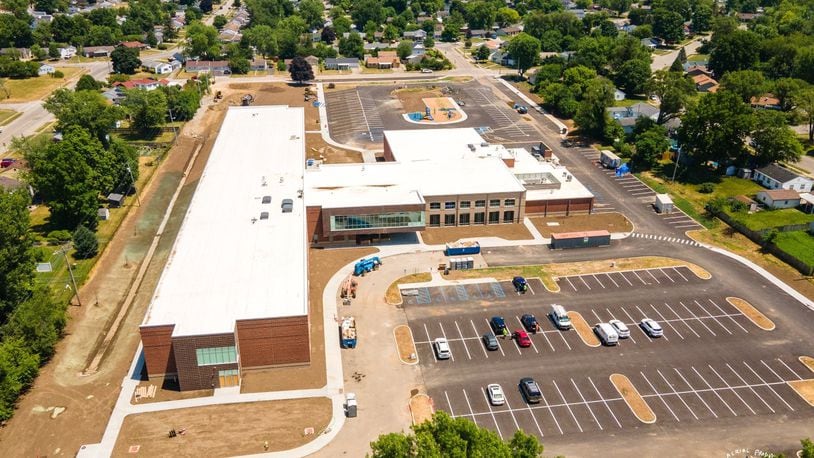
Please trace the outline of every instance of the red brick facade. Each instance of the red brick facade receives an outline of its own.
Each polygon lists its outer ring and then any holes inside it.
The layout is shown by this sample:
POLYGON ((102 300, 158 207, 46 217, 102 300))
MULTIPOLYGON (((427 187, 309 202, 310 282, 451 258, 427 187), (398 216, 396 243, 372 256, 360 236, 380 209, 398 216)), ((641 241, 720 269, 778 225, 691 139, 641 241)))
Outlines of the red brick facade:
POLYGON ((583 198, 581 199, 545 200, 541 201, 526 201, 525 209, 527 215, 540 215, 544 216, 553 215, 567 215, 585 213, 590 213, 592 210, 594 198, 583 198))
POLYGON ((242 369, 295 364, 306 364, 310 362, 309 324, 307 316, 281 318, 248 320, 237 321, 236 332, 242 369))
POLYGON ((165 325, 163 326, 145 326, 140 328, 143 350, 148 373, 151 376, 158 376, 171 375, 177 373, 175 360, 172 348, 172 333, 175 325, 165 325))
POLYGON ((174 337, 172 345, 176 363, 179 386, 181 391, 215 388, 219 388, 218 372, 222 370, 240 369, 237 363, 215 365, 199 366, 197 360, 196 349, 203 348, 226 347, 235 345, 234 333, 200 336, 174 337))

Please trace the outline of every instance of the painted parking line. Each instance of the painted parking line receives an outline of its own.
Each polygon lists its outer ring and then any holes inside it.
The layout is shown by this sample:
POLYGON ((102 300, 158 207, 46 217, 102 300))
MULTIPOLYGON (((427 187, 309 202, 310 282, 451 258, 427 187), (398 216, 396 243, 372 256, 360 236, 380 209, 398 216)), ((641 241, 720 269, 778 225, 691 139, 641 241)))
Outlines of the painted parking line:
MULTIPOLYGON (((427 336, 427 341, 431 343, 432 340, 428 331, 428 329, 426 323, 423 324, 423 325, 425 332, 427 336)), ((435 352, 431 347, 430 350, 432 354, 434 362, 438 362, 435 352)), ((420 342, 414 342, 417 344, 420 342)))
POLYGON ((602 425, 597 418, 592 409, 575 382, 572 377, 570 380, 582 401, 587 408, 600 430, 604 430, 602 425))
POLYGON ((563 395, 559 387, 553 379, 552 383, 558 392, 563 403, 567 408, 571 415, 580 432, 585 432, 581 426, 569 404, 563 395))
POLYGON ((675 267, 672 267, 672 270, 678 274, 680 276, 681 276, 684 281, 689 282, 689 279, 682 274, 680 270, 675 267))
POLYGON ((795 371, 785 362, 779 358, 776 359, 783 364, 786 368, 800 380, 803 380, 803 377, 802 377, 795 371))
MULTIPOLYGON (((538 353, 539 355, 539 352, 535 344, 533 338, 532 340, 530 333, 529 336, 529 340, 531 343, 533 350, 534 348, 535 353, 538 353)), ((522 322, 519 317, 515 316, 516 320, 517 320, 521 327, 521 328, 525 328, 522 322)), ((519 347, 519 342, 518 345, 519 347)))
MULTIPOLYGON (((606 309, 606 310, 611 317, 611 319, 617 319, 611 311, 607 308, 606 309)), ((635 344, 636 342, 635 338, 631 334, 628 338, 635 344)))
MULTIPOLYGON (((449 341, 449 339, 447 339, 447 337, 443 327, 442 323, 439 322, 439 326, 441 330, 442 336, 449 341)), ((451 351, 450 353, 450 357, 453 362, 455 361, 454 354, 453 355, 451 351)))
POLYGON ((706 407, 715 418, 719 418, 717 414, 709 405, 700 394, 689 382, 680 371, 676 368, 674 368, 675 373, 679 376, 686 385, 706 407))
POLYGON ((741 362, 764 384, 774 393, 776 397, 780 399, 790 410, 795 411, 795 410, 773 387, 751 367, 745 360, 741 362))
POLYGON ((631 272, 640 280, 643 285, 647 285, 647 283, 639 276, 638 272, 634 271, 631 272))
POLYGON ((708 366, 728 389, 737 396, 740 401, 751 411, 754 416, 757 413, 752 408, 741 396, 712 366, 708 364, 708 366))
POLYGON ((577 289, 571 281, 569 277, 564 277, 568 282, 571 287, 572 287, 574 291, 577 291, 577 289))
POLYGON ((517 419, 514 413, 515 408, 514 410, 511 406, 507 397, 503 396, 505 397, 505 404, 510 414, 515 425, 516 430, 520 429, 517 419))
POLYGON ((452 407, 447 391, 445 389, 444 393, 447 403, 448 408, 449 406, 449 411, 450 415, 454 418, 456 416, 452 407))
MULTIPOLYGON (((630 322, 634 323, 638 323, 633 318, 624 308, 625 307, 620 307, 620 308, 625 315, 627 315, 630 320, 630 322)), ((649 335, 641 329, 641 327, 636 324, 636 326, 635 327, 639 329, 650 342, 652 342, 652 340, 649 335)))
MULTIPOLYGON (((742 330, 747 333, 750 332, 730 315, 729 319, 742 330)), ((708 299, 710 303, 716 307, 721 313, 722 314, 726 314, 726 313, 716 302, 711 299, 708 299)))
POLYGON ((691 315, 700 323, 714 336, 716 336, 715 332, 705 324, 703 320, 702 320, 689 309, 683 302, 679 301, 679 304, 691 315))
POLYGON ((585 281, 582 277, 582 276, 577 277, 582 281, 582 283, 589 289, 587 290, 591 290, 590 286, 585 281))
POLYGON ((543 392, 540 389, 541 395, 541 397, 546 408, 549 412, 557 427, 561 435, 565 434, 564 433, 562 428, 557 419, 557 417, 554 413, 543 392))
POLYGON ((769 408, 772 413, 776 413, 773 407, 761 396, 756 391, 752 385, 748 384, 744 378, 728 363, 725 364, 730 370, 744 385, 748 385, 749 390, 751 390, 754 395, 768 408, 769 408))
POLYGON ((696 337, 700 338, 700 336, 694 329, 694 328, 689 325, 686 320, 683 320, 679 314, 667 303, 665 302, 664 304, 673 314, 678 320, 683 322, 686 327, 694 334, 696 335, 696 337))
POLYGON ((698 420, 698 417, 693 410, 687 403, 682 396, 680 396, 678 392, 675 388, 669 381, 662 373, 660 369, 657 369, 657 372, 666 384, 678 398, 695 419, 698 420))
POLYGON ((626 282, 632 287, 633 285, 623 272, 619 272, 619 273, 626 282))
MULTIPOLYGON (((644 313, 638 305, 635 305, 636 309, 641 313, 643 317, 647 317, 647 314, 644 313)), ((662 331, 662 336, 661 336, 664 340, 669 341, 669 339, 662 331)), ((650 337, 647 333, 643 328, 642 326, 639 326, 640 330, 641 328, 643 333, 644 333, 650 337)))
POLYGON ((658 284, 662 283, 653 275, 652 271, 648 269, 646 272, 652 277, 657 283, 658 284))
POLYGON ((681 339, 684 340, 684 339, 683 335, 679 332, 671 322, 667 320, 661 312, 652 305, 654 304, 649 304, 651 307, 657 314, 661 319, 662 321, 666 322, 668 326, 670 326, 681 339))
POLYGON ((605 289, 606 288, 603 283, 599 280, 595 274, 592 274, 592 276, 603 289, 605 289))
POLYGON ((699 372, 693 365, 691 369, 695 372, 696 376, 704 382, 710 391, 712 391, 716 396, 727 408, 734 416, 739 416, 726 401, 722 397, 710 384, 699 372))
POLYGON ((503 435, 501 431, 497 420, 494 414, 491 403, 486 392, 485 386, 481 391, 483 395, 486 402, 487 407, 489 411, 496 428, 498 434, 501 439, 503 439, 503 435))
MULTIPOLYGON (((654 394, 660 399, 662 403, 673 416, 675 420, 680 422, 679 418, 665 400, 661 393, 656 389, 650 381, 644 374, 644 373, 640 371, 640 374, 645 381, 650 387, 654 394)), ((648 395, 644 395, 641 397, 645 397, 648 395)))
MULTIPOLYGON (((470 323, 475 334, 478 337, 479 333, 473 321, 470 318, 470 323)), ((484 355, 487 359, 489 356, 484 344, 479 345, 479 346, 484 354, 484 355)), ((500 348, 499 344, 498 342, 498 347, 500 348)), ((502 353, 502 348, 501 351, 502 353)))
POLYGON ((468 348, 468 346, 459 326, 456 320, 455 322, 454 320, 455 326, 459 334, 461 340, 464 346, 468 359, 471 360, 472 358, 468 348))
POLYGON ((477 419, 471 406, 471 404, 469 401, 469 399, 465 389, 462 389, 463 395, 470 413, 470 415, 474 424, 478 425, 477 419))
POLYGON ((731 331, 722 323, 715 317, 696 300, 695 299, 695 304, 699 306, 699 308, 717 323, 730 335, 732 335, 732 331, 731 331))
POLYGON ((608 403, 599 391, 595 384, 589 375, 588 379, 598 396, 600 400, 601 400, 619 428, 622 428, 622 426, 612 409, 610 407, 608 403))
POLYGON ((616 282, 610 275, 609 273, 605 273, 604 275, 614 284, 616 288, 619 288, 619 286, 616 282))

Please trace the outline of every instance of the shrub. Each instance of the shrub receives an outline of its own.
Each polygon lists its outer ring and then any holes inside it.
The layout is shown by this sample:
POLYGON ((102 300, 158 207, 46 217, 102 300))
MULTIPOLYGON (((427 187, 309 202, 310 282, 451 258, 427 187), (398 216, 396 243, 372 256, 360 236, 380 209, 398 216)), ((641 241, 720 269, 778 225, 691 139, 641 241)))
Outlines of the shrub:
POLYGON ((79 259, 85 259, 94 257, 98 252, 99 244, 95 233, 83 225, 79 225, 73 235, 73 241, 75 249, 74 258, 79 259))
POLYGON ((48 233, 46 238, 49 244, 53 245, 57 245, 61 243, 66 242, 72 239, 72 236, 70 232, 66 230, 56 230, 48 233))
POLYGON ((730 208, 732 212, 742 212, 746 210, 747 208, 746 204, 740 201, 736 200, 732 200, 730 204, 730 208))
POLYGON ((700 185, 699 186, 698 191, 701 193, 705 194, 709 194, 713 192, 715 187, 716 186, 712 183, 707 182, 700 185))
POLYGON ((722 212, 725 207, 726 203, 726 199, 721 197, 712 199, 705 204, 705 209, 710 215, 714 216, 722 212))
POLYGON ((59 79, 64 78, 64 76, 65 76, 63 72, 59 70, 55 70, 52 74, 51 72, 51 77, 59 79))

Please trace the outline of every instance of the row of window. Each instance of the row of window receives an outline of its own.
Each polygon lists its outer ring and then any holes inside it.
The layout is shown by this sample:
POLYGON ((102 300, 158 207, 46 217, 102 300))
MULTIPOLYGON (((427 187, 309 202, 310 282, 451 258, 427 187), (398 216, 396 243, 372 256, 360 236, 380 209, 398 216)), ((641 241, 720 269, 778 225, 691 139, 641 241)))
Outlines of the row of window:
MULTIPOLYGON (((444 204, 444 209, 450 210, 456 208, 456 201, 446 201, 444 204)), ((471 208, 471 201, 460 201, 458 204, 460 209, 466 209, 471 208)), ((489 207, 499 207, 501 204, 501 199, 489 199, 489 207)), ((516 200, 514 199, 504 199, 502 204, 506 207, 514 207, 516 200)), ((475 208, 482 208, 486 207, 486 200, 477 200, 473 203, 475 208)), ((430 202, 430 210, 437 210, 441 209, 441 202, 430 202)))
POLYGON ((417 227, 424 226, 424 211, 411 211, 409 212, 393 212, 377 214, 349 215, 332 215, 330 221, 331 231, 384 228, 409 227, 417 227))
MULTIPOLYGON (((486 213, 482 212, 478 212, 471 215, 469 213, 459 214, 457 218, 457 225, 485 224, 486 217, 486 213)), ((488 224, 494 224, 500 223, 501 212, 497 211, 488 212, 488 224)), ((441 219, 442 215, 437 214, 433 215, 429 215, 429 227, 437 227, 441 225, 441 219)), ((452 226, 456 225, 456 214, 447 214, 443 216, 444 226, 452 226)), ((514 223, 515 211, 503 211, 503 223, 514 223)))
POLYGON ((228 346, 226 347, 220 347, 202 348, 196 349, 197 365, 200 366, 237 363, 237 354, 235 346, 228 346))

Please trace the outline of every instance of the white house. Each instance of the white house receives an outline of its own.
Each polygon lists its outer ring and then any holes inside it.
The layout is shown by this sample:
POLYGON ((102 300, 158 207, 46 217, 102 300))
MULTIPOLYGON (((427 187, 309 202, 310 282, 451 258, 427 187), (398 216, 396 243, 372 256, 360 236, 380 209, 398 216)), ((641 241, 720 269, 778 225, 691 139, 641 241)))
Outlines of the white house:
POLYGON ((768 189, 781 189, 794 190, 799 193, 810 192, 814 186, 814 179, 797 174, 787 169, 776 164, 771 164, 767 166, 756 170, 755 171, 752 179, 768 189))
POLYGON ((153 61, 144 61, 142 64, 142 69, 149 72, 160 75, 172 73, 174 67, 170 64, 165 62, 153 61))
POLYGON ((626 97, 626 93, 623 91, 619 89, 615 89, 614 94, 614 100, 619 101, 623 101, 626 97))
POLYGON ((41 76, 49 74, 53 74, 55 71, 55 67, 52 66, 47 64, 44 64, 39 67, 38 71, 38 75, 41 76))
POLYGON ((785 189, 775 189, 771 190, 758 191, 756 199, 768 207, 773 209, 792 208, 799 206, 801 201, 799 193, 793 190, 785 189))
POLYGON ((74 57, 77 53, 77 49, 73 46, 69 46, 65 47, 59 48, 60 58, 62 59, 66 59, 66 60, 74 57))

